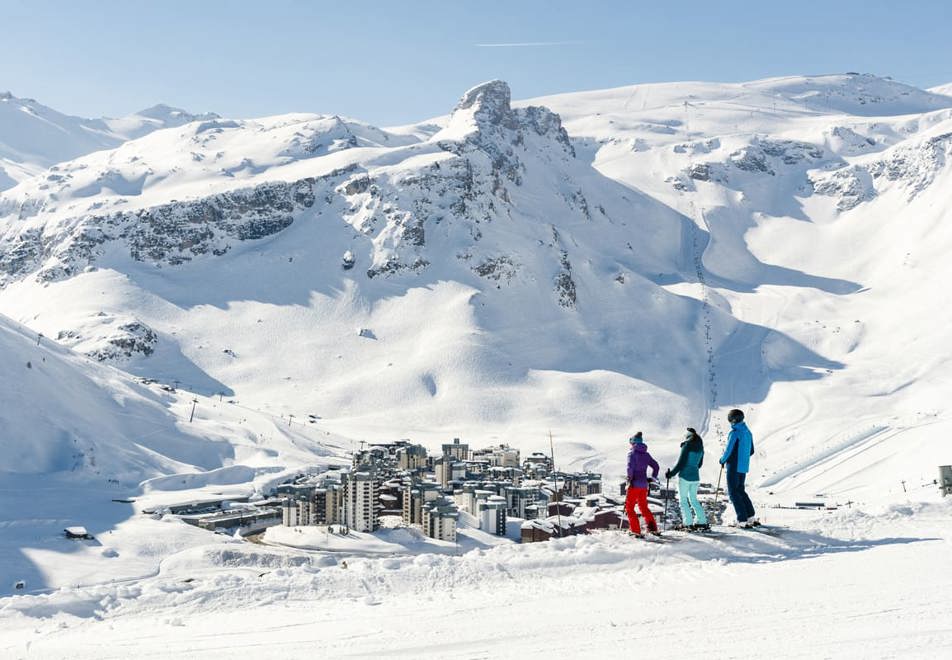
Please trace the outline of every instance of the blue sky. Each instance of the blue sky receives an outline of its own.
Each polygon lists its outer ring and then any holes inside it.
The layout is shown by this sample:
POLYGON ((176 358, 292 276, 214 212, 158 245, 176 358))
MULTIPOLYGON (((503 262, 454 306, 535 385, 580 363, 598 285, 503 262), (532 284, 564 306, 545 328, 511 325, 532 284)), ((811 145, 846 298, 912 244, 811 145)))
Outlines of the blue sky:
POLYGON ((952 1, 883 2, 842 0, 673 2, 525 0, 358 2, 208 0, 145 2, 102 0, 0 0, 0 89, 35 98, 61 111, 87 116, 122 115, 158 102, 239 117, 303 111, 345 114, 381 125, 412 122, 447 112, 466 88, 493 77, 509 81, 517 98, 646 82, 685 80, 739 81, 779 75, 855 71, 875 73, 925 87, 952 81, 952 1))

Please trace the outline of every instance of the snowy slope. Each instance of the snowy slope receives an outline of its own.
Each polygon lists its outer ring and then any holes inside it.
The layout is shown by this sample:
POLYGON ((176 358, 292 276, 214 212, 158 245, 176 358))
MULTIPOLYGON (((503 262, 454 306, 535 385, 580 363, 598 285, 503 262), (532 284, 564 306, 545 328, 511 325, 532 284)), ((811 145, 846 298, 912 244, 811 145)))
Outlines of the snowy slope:
MULTIPOLYGON (((624 451, 617 446, 634 427, 646 430, 663 460, 672 458, 683 426, 705 428, 714 444, 723 437, 723 412, 734 405, 749 408, 762 451, 756 481, 782 491, 786 477, 852 454, 888 475, 899 469, 929 470, 941 451, 924 424, 933 421, 943 427, 944 311, 904 302, 911 289, 925 300, 941 294, 947 230, 951 99, 875 76, 850 74, 772 79, 741 84, 669 83, 554 96, 510 105, 508 86, 495 80, 467 91, 451 115, 389 131, 334 116, 290 115, 252 120, 213 119, 171 128, 59 166, 0 195, 3 289, 0 308, 37 331, 132 373, 178 380, 203 393, 226 391, 275 413, 318 414, 342 434, 377 439, 409 436, 431 443, 462 434, 474 441, 508 440, 535 450, 553 428, 564 464, 620 472, 624 451), (916 459, 909 461, 902 445, 915 435, 916 459), (865 436, 867 428, 885 425, 887 435, 865 436), (914 355, 894 355, 897 339, 914 355)), ((851 485, 818 481, 786 486, 840 492, 851 485)))
MULTIPOLYGON (((288 411, 355 418, 363 430, 379 436, 424 432, 432 440, 495 416, 499 425, 537 422, 523 411, 539 406, 542 390, 563 390, 547 412, 571 407, 592 420, 629 415, 631 399, 660 402, 667 392, 697 390, 701 356, 690 351, 700 332, 699 304, 665 292, 657 282, 681 281, 693 271, 683 240, 696 229, 669 209, 596 173, 577 155, 555 116, 543 109, 511 111, 505 84, 493 83, 469 92, 445 130, 425 142, 387 147, 400 139, 356 125, 357 140, 337 140, 341 124, 307 116, 251 122, 213 121, 156 133, 106 153, 88 156, 6 193, 8 300, 52 335, 90 351, 105 336, 100 314, 126 316, 147 326, 172 353, 183 352, 198 368, 178 378, 214 390, 219 382, 265 406, 284 401, 288 411), (626 309, 659 309, 659 315, 644 314, 642 347, 629 346, 626 309), (610 406, 588 411, 605 378, 627 391, 610 406), (657 353, 658 337, 669 326, 695 328, 657 353), (610 372, 620 369, 652 382, 638 391, 610 372), (694 367, 666 374, 669 358, 694 367), (358 266, 342 271, 341 258, 351 251, 358 266), (300 149, 301 135, 328 148, 300 149), (296 350, 274 351, 278 336, 296 350), (182 331, 198 340, 185 345, 176 338, 182 331), (372 330, 376 339, 357 336, 360 326, 372 330), (567 369, 579 375, 565 379, 552 372, 567 369)), ((141 360, 128 368, 144 374, 168 362, 141 360)))
POLYGON ((928 90, 933 93, 948 96, 952 96, 952 82, 947 84, 941 85, 933 87, 928 90))
MULTIPOLYGON (((532 100, 559 111, 570 134, 600 144, 592 163, 604 174, 647 192, 710 229, 712 239, 703 254, 708 290, 677 288, 686 295, 705 296, 740 320, 765 325, 841 366, 798 381, 774 383, 766 399, 754 406, 753 425, 760 437, 757 482, 777 492, 825 493, 832 497, 902 491, 901 479, 930 479, 936 465, 949 460, 941 441, 950 426, 941 400, 949 393, 944 374, 949 367, 943 327, 950 321, 948 308, 934 305, 950 275, 941 256, 950 246, 948 188, 952 181, 952 115, 949 101, 884 80, 835 76, 792 81, 785 79, 726 86, 653 85, 532 100), (831 112, 817 98, 833 98, 831 112)), ((725 383, 724 372, 754 371, 735 336, 734 344, 741 352, 716 350, 713 368, 718 408, 745 401, 725 383)), ((769 361, 777 352, 767 341, 762 345, 769 361)))
POLYGON ((159 475, 211 470, 236 463, 265 466, 275 462, 267 457, 281 457, 296 463, 327 452, 319 444, 299 449, 285 432, 277 429, 279 422, 253 413, 254 422, 242 428, 237 421, 247 416, 244 410, 232 414, 227 403, 210 410, 216 399, 203 400, 194 424, 186 424, 192 398, 185 393, 166 392, 155 386, 135 382, 125 373, 76 354, 3 317, 0 321, 0 362, 7 377, 2 386, 3 407, 0 416, 5 431, 0 443, 5 458, 3 473, 44 475, 67 472, 74 477, 133 487, 145 479, 159 475), (266 443, 259 438, 266 429, 275 436, 266 443))
POLYGON ((289 468, 331 462, 341 440, 312 427, 288 429, 286 421, 234 405, 134 381, 127 374, 74 353, 3 317, 0 321, 0 365, 5 376, 0 387, 3 465, 0 469, 0 593, 8 594, 15 580, 26 580, 32 590, 102 581, 104 572, 114 581, 153 573, 167 556, 191 546, 215 542, 212 535, 184 525, 141 516, 142 508, 220 493, 249 497, 289 468), (79 544, 63 538, 63 528, 81 524, 100 541, 79 544), (194 397, 195 419, 189 421, 194 397))
POLYGON ((182 110, 159 104, 123 118, 86 119, 62 114, 29 98, 18 98, 8 92, 0 93, 0 190, 4 190, 29 177, 41 172, 55 163, 66 161, 91 152, 114 148, 126 140, 141 137, 157 129, 177 126, 200 119, 210 119, 216 115, 193 115, 182 110))
POLYGON ((481 549, 458 557, 433 554, 381 558, 348 556, 346 569, 338 556, 230 544, 183 551, 166 561, 160 574, 129 584, 67 589, 52 595, 17 597, 0 606, 0 649, 12 657, 126 658, 131 654, 144 657, 229 658, 251 646, 259 658, 348 655, 362 657, 551 658, 553 643, 568 653, 609 657, 637 645, 650 649, 677 643, 678 653, 687 657, 866 658, 874 657, 945 658, 952 649, 952 631, 943 600, 952 580, 948 570, 950 505, 946 502, 895 506, 871 515, 855 510, 795 517, 788 522, 811 531, 791 531, 777 538, 755 532, 739 533, 717 539, 682 538, 667 544, 633 541, 623 534, 606 533, 542 543, 481 549), (687 626, 694 632, 674 640, 665 632, 673 625, 687 626))
POLYGON ((952 646, 943 593, 949 589, 949 506, 936 501, 935 466, 949 463, 948 259, 952 228, 952 98, 870 75, 785 77, 739 84, 671 83, 568 94, 510 104, 507 86, 497 80, 468 90, 452 113, 412 126, 380 129, 337 116, 294 115, 248 120, 209 119, 169 128, 60 165, 0 195, 0 311, 17 320, 0 322, 0 363, 10 375, 3 392, 4 452, 17 467, 0 473, 0 594, 17 578, 37 592, 0 600, 0 650, 14 657, 223 657, 252 646, 260 657, 318 654, 536 657, 558 647, 603 655, 668 644, 663 626, 678 620, 697 633, 676 641, 683 654, 734 657, 944 657, 952 646), (609 480, 622 472, 626 434, 639 427, 664 468, 674 458, 683 426, 697 426, 707 439, 704 479, 715 481, 725 411, 736 405, 747 410, 757 445, 750 482, 762 519, 793 528, 773 535, 735 531, 718 538, 672 536, 671 544, 648 544, 610 533, 526 546, 482 544, 424 550, 375 538, 390 557, 345 557, 322 551, 330 537, 276 529, 273 538, 291 537, 301 549, 252 545, 141 514, 144 508, 212 493, 251 496, 291 467, 327 460, 350 444, 330 429, 361 439, 509 441, 525 451, 546 448, 551 428, 560 467, 603 469, 609 480), (813 498, 852 507, 817 513, 770 508, 813 498), (98 544, 67 543, 59 533, 69 523, 89 526, 98 544), (135 382, 127 373, 179 382, 198 395, 135 382), (321 429, 287 427, 288 415, 321 414, 321 429))

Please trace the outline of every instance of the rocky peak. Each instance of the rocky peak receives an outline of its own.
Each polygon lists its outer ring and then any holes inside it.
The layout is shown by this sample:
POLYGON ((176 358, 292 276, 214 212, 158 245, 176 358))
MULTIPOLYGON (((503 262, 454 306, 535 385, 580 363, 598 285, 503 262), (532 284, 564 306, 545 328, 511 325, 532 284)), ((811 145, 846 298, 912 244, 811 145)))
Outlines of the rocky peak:
MULTIPOLYGON (((450 126, 464 127, 463 132, 468 133, 475 129, 475 135, 469 139, 485 146, 485 142, 504 135, 507 142, 515 140, 514 144, 522 144, 527 130, 543 137, 554 138, 567 153, 574 155, 574 151, 563 127, 559 115, 546 108, 537 106, 515 109, 511 108, 511 92, 508 84, 500 80, 492 80, 473 87, 464 93, 453 112, 450 126), (517 135, 513 139, 509 131, 515 131, 517 135)), ((444 137, 455 132, 452 128, 439 136, 444 137)))
POLYGON ((500 80, 492 80, 476 86, 465 92, 454 110, 454 114, 461 112, 470 112, 478 123, 501 124, 512 124, 511 93, 508 83, 500 80))

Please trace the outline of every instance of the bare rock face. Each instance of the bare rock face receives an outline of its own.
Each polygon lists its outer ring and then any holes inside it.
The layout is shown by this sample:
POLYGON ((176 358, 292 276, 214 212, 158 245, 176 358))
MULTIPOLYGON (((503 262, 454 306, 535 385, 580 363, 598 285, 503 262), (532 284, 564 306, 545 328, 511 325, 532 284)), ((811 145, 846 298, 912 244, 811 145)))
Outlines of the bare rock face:
POLYGON ((731 154, 730 163, 738 169, 749 172, 762 173, 774 176, 779 167, 813 163, 823 158, 824 152, 820 146, 809 143, 790 140, 776 140, 755 138, 750 145, 731 154))
POLYGON ((558 274, 555 281, 555 289, 558 296, 558 300, 560 305, 567 308, 575 308, 577 300, 576 286, 571 274, 571 270, 566 269, 558 274))
POLYGON ((137 319, 117 318, 102 313, 90 319, 81 327, 59 331, 56 341, 73 348, 100 362, 121 363, 136 357, 147 357, 153 354, 159 339, 157 333, 150 327, 137 319))
POLYGON ((952 133, 945 133, 926 139, 914 144, 892 149, 875 160, 839 168, 829 173, 823 173, 810 178, 814 193, 837 198, 838 211, 847 211, 876 197, 884 186, 894 182, 903 188, 911 201, 932 184, 938 173, 952 156, 952 133))
POLYGON ((113 361, 129 359, 136 355, 149 356, 154 352, 154 347, 158 340, 156 333, 144 323, 136 321, 119 325, 116 334, 108 340, 108 346, 93 352, 89 355, 100 361, 113 361))
POLYGON ((508 84, 499 80, 493 80, 468 90, 457 105, 454 114, 470 111, 480 130, 473 136, 473 142, 478 143, 484 147, 489 147, 491 142, 508 142, 513 145, 522 145, 525 141, 525 133, 530 131, 536 135, 550 138, 559 143, 566 152, 574 156, 574 151, 567 133, 563 127, 559 115, 546 108, 539 106, 530 106, 525 108, 513 109, 510 104, 511 93, 508 84), (507 135, 502 129, 512 132, 507 135))
POLYGON ((851 166, 838 169, 830 173, 817 176, 810 179, 815 194, 833 197, 837 200, 837 209, 842 212, 850 210, 864 202, 873 199, 876 195, 869 173, 861 167, 851 166))
POLYGON ((479 123, 498 125, 505 125, 509 128, 515 128, 515 118, 510 107, 511 97, 511 92, 508 84, 500 80, 493 80, 472 88, 466 92, 458 103, 454 112, 463 111, 473 109, 474 116, 479 123))
POLYGON ((937 174, 944 166, 948 159, 952 158, 952 132, 934 136, 917 144, 894 150, 885 157, 872 163, 867 169, 874 180, 881 179, 892 182, 900 182, 908 191, 910 201, 932 184, 937 174))
MULTIPOLYGON (((366 275, 372 278, 422 272, 434 260, 427 238, 431 229, 441 224, 441 233, 462 234, 467 242, 479 243, 488 224, 500 219, 510 219, 518 210, 515 200, 517 190, 524 185, 530 167, 562 166, 575 158, 575 152, 558 115, 542 107, 512 109, 510 102, 510 90, 506 83, 497 80, 482 84, 466 92, 456 107, 449 123, 463 122, 464 130, 447 137, 435 137, 436 146, 453 156, 411 173, 360 173, 338 190, 346 196, 350 210, 344 214, 349 222, 366 235, 375 237, 376 250, 366 275), (534 160, 543 160, 545 165, 531 165, 534 160)), ((478 275, 499 281, 493 275, 509 281, 519 265, 485 261, 473 269, 478 275)), ((578 187, 570 193, 556 192, 574 212, 591 219, 589 204, 582 189, 578 187)))
POLYGON ((134 260, 174 266, 201 256, 219 256, 228 252, 237 242, 260 239, 276 234, 292 224, 297 214, 315 205, 315 189, 326 179, 336 179, 344 173, 336 172, 324 177, 303 179, 292 183, 272 182, 226 192, 201 199, 170 203, 144 209, 98 215, 90 214, 66 220, 63 231, 51 232, 31 228, 7 239, 5 249, 0 250, 0 273, 5 281, 36 271, 39 281, 55 281, 74 276, 93 264, 103 253, 107 243, 122 242, 134 260))
POLYGON ((497 282, 507 282, 511 281, 518 271, 519 266, 512 258, 506 255, 502 255, 496 257, 488 258, 473 267, 473 271, 481 277, 497 282))

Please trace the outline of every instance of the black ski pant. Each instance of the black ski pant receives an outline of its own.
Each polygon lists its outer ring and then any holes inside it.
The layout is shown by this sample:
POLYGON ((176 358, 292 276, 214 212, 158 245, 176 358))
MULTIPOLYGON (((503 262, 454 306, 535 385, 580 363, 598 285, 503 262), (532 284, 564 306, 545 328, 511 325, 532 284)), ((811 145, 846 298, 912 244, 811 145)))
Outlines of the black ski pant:
POLYGON ((727 485, 729 497, 734 507, 738 522, 744 522, 755 515, 755 511, 752 503, 745 489, 746 473, 739 472, 732 466, 728 463, 726 471, 727 477, 727 485))

